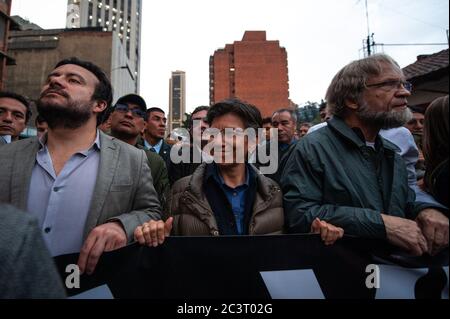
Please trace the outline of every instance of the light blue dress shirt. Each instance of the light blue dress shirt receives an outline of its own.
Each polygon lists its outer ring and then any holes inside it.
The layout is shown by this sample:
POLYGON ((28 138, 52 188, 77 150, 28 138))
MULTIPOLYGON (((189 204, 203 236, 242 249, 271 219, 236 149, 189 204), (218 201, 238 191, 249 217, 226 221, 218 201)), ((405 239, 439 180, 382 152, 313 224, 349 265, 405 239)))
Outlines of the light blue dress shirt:
POLYGON ((12 140, 12 139, 11 135, 2 135, 4 136, 0 136, 0 138, 2 138, 5 142, 6 144, 10 144, 12 140))
POLYGON ((58 176, 56 176, 51 157, 46 144, 46 136, 40 141, 41 147, 36 156, 36 162, 32 172, 28 202, 28 211, 37 218, 45 241, 52 256, 79 252, 83 244, 83 237, 85 225, 90 208, 91 201, 96 183, 100 160, 100 145, 99 132, 93 145, 86 150, 75 154, 67 161, 58 176))
POLYGON ((159 154, 163 143, 163 139, 161 139, 157 144, 153 146, 145 140, 144 141, 144 146, 146 150, 151 150, 149 149, 153 148, 157 154, 159 154))
POLYGON ((225 194, 227 199, 230 204, 235 218, 238 234, 242 235, 244 232, 245 207, 247 195, 247 191, 249 187, 250 180, 249 171, 248 167, 246 167, 246 179, 245 183, 235 188, 232 188, 227 185, 226 184, 216 165, 215 170, 214 178, 225 194))

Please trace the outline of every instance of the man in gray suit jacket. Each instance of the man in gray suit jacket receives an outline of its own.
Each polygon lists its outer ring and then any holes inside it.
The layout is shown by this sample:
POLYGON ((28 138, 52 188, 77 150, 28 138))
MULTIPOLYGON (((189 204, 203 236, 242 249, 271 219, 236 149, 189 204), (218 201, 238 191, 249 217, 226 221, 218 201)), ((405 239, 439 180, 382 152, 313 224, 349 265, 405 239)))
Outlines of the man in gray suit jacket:
POLYGON ((112 90, 110 82, 102 70, 91 63, 72 58, 58 63, 49 76, 37 104, 39 113, 47 122, 49 127, 48 132, 41 140, 34 138, 3 146, 0 161, 0 202, 6 202, 29 212, 37 217, 45 240, 52 255, 80 252, 78 264, 81 272, 92 273, 102 253, 120 248, 133 241, 133 233, 136 227, 146 221, 160 219, 161 209, 153 184, 145 153, 116 139, 106 136, 97 129, 97 119, 112 101, 112 90))
POLYGON ((0 299, 57 299, 66 297, 65 290, 57 269, 49 253, 46 248, 36 221, 32 216, 9 205, 0 204, 0 258, 1 262, 0 269, 0 299))

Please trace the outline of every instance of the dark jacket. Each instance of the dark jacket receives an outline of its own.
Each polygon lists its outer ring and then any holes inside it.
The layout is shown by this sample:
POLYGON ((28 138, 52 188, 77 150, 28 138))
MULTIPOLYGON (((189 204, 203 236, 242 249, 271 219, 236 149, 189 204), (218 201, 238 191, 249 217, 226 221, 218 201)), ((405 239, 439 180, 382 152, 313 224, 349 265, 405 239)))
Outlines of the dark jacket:
POLYGON ((42 237, 41 231, 35 218, 30 214, 19 210, 12 206, 0 204, 0 259, 1 263, 0 268, 0 299, 31 299, 45 299, 66 298, 65 291, 63 284, 53 261, 42 237))
POLYGON ((371 238, 386 238, 386 233, 381 213, 405 218, 414 219, 421 210, 434 205, 415 202, 415 194, 408 186, 406 167, 401 157, 396 153, 397 147, 379 136, 376 139, 376 151, 367 146, 360 130, 349 128, 341 118, 333 117, 326 126, 302 138, 288 158, 281 180, 284 197, 284 205, 289 232, 309 233, 311 224, 316 217, 343 228, 347 234, 371 238))
MULTIPOLYGON (((183 152, 189 151, 189 162, 183 162, 177 163, 171 162, 169 172, 169 177, 170 185, 173 185, 177 181, 184 177, 192 175, 197 168, 203 163, 201 162, 194 162, 194 152, 198 153, 197 154, 196 159, 202 159, 202 155, 198 148, 195 148, 191 145, 183 145, 179 151, 180 157, 183 152), (183 149, 185 148, 189 148, 189 150, 183 149)), ((178 146, 173 146, 176 147, 178 146)))
MULTIPOLYGON (((170 158, 170 154, 172 146, 163 140, 158 154, 163 160, 166 165, 167 170, 169 173, 171 161, 170 158)), ((139 138, 137 142, 137 146, 142 149, 147 150, 148 150, 145 146, 145 141, 143 138, 139 138)))
MULTIPOLYGON (((222 225, 218 225, 217 215, 226 211, 232 216, 230 208, 225 205, 220 209, 217 203, 211 196, 213 191, 209 188, 211 184, 205 184, 205 172, 207 168, 207 164, 202 164, 197 169, 192 176, 185 177, 175 183, 172 188, 169 207, 169 212, 173 215, 174 219, 172 234, 182 236, 212 236, 227 235, 221 229, 229 230, 222 225), (213 204, 216 208, 216 212, 212 210, 210 202, 212 198, 213 204), (208 199, 206 193, 210 194, 208 199), (208 188, 207 192, 204 188, 208 188)), ((250 166, 255 176, 254 194, 249 206, 250 213, 247 219, 247 228, 246 233, 252 235, 275 234, 279 234, 283 232, 284 220, 281 191, 277 184, 271 180, 259 174, 255 168, 250 166)), ((253 196, 248 195, 247 200, 253 196)), ((214 192, 219 196, 220 192, 214 192)))
POLYGON ((430 192, 434 197, 440 203, 448 208, 449 206, 449 159, 447 159, 439 165, 431 175, 431 179, 430 192))
POLYGON ((148 159, 148 162, 153 180, 153 185, 158 195, 159 200, 163 211, 166 209, 167 199, 169 195, 170 191, 170 187, 168 173, 164 160, 157 154, 148 150, 145 150, 144 147, 137 143, 136 147, 145 151, 148 159))
POLYGON ((258 169, 270 165, 267 163, 262 164, 258 155, 259 151, 261 147, 265 149, 266 155, 270 155, 270 161, 275 161, 277 164, 277 169, 275 173, 269 174, 263 174, 267 177, 270 178, 280 185, 281 174, 285 166, 288 154, 290 154, 295 147, 298 141, 294 141, 287 147, 282 149, 279 144, 277 150, 276 154, 271 154, 270 149, 272 141, 268 141, 268 142, 258 147, 255 154, 255 165, 258 169))
POLYGON ((170 168, 171 161, 170 158, 170 154, 172 146, 163 140, 163 142, 159 152, 159 154, 163 159, 166 165, 167 170, 171 169, 170 168))

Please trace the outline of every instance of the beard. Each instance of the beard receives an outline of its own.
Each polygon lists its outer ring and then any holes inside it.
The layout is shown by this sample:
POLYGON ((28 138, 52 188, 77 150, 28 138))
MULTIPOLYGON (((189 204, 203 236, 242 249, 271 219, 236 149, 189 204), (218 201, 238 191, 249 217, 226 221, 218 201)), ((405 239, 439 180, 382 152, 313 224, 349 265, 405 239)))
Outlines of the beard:
POLYGON ((400 127, 404 125, 414 117, 410 109, 406 107, 405 109, 398 111, 393 110, 387 111, 378 112, 370 110, 370 108, 365 102, 361 103, 357 114, 361 121, 366 123, 380 128, 385 130, 400 127))
POLYGON ((46 92, 45 91, 36 104, 38 112, 45 120, 48 124, 49 128, 53 129, 56 128, 77 129, 84 125, 92 116, 92 108, 94 104, 94 101, 82 102, 72 100, 68 95, 63 95, 67 100, 67 104, 62 104, 50 101, 46 101, 43 97, 46 92))

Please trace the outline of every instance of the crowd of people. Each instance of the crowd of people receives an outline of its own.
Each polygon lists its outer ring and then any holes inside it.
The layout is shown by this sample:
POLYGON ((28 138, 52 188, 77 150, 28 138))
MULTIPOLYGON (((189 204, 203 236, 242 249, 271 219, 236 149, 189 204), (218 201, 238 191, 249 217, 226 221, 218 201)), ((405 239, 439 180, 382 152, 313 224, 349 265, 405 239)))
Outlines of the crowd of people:
MULTIPOLYGON (((30 102, 23 96, 9 92, 0 92, 0 194, 1 212, 0 236, 5 237, 0 246, 0 284, 8 275, 3 269, 19 272, 28 266, 19 259, 35 263, 27 267, 43 268, 40 273, 49 272, 48 276, 55 279, 49 257, 79 252, 78 264, 81 273, 92 274, 102 254, 135 242, 154 247, 162 245, 167 236, 272 235, 290 233, 317 233, 326 245, 331 245, 345 235, 383 240, 413 255, 435 255, 448 247, 449 230, 448 211, 449 107, 448 96, 438 98, 428 106, 426 112, 409 107, 407 100, 413 90, 398 64, 388 55, 378 54, 348 64, 341 69, 332 80, 326 94, 326 102, 320 110, 322 123, 314 126, 297 118, 297 112, 281 107, 271 117, 263 119, 257 107, 236 98, 221 101, 211 106, 200 106, 193 111, 189 131, 191 140, 176 143, 166 140, 166 113, 158 107, 148 108, 144 99, 136 94, 125 95, 113 104, 111 84, 104 72, 92 63, 75 58, 61 60, 48 76, 36 104, 39 115, 35 121, 39 137, 20 140, 20 136, 31 116, 30 102), (268 175, 263 172, 267 164, 260 155, 266 153, 276 164, 276 170, 268 175), (244 133, 249 129, 265 128, 264 135, 255 140, 244 133), (210 128, 219 132, 232 131, 234 136, 204 137, 210 128), (187 160, 175 161, 173 156, 188 151, 187 160), (237 155, 240 151, 248 161, 239 161, 237 155), (216 147, 210 152, 209 143, 216 147)), ((62 285, 51 278, 46 289, 24 276, 10 276, 8 289, 0 289, 0 297, 63 297, 62 285), (15 289, 25 283, 28 289, 15 289)))

